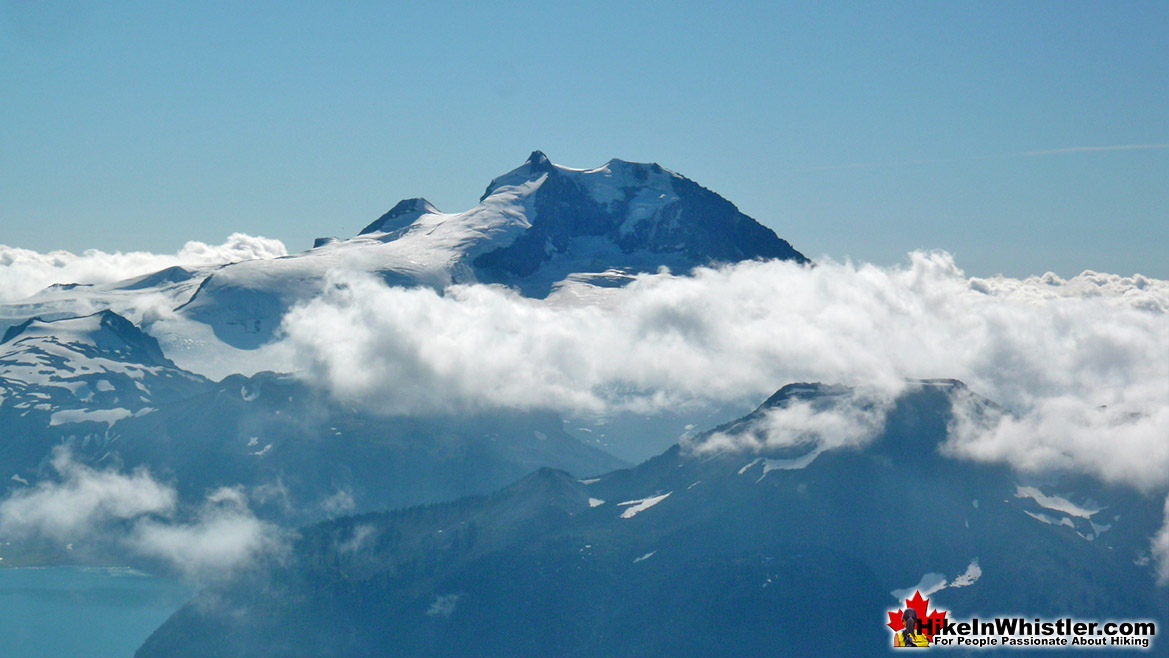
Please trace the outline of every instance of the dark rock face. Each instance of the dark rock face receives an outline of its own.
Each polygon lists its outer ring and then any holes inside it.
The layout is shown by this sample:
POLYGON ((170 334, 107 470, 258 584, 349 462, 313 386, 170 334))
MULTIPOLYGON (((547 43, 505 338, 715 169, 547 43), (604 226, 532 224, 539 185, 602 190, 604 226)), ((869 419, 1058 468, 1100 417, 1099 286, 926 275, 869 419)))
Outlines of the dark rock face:
POLYGON ((426 286, 441 290, 453 284, 480 283, 507 285, 527 297, 544 298, 561 285, 626 285, 636 274, 667 269, 676 274, 689 273, 694 267, 756 259, 781 259, 804 264, 808 260, 768 228, 740 212, 730 201, 661 166, 613 160, 595 169, 579 170, 555 165, 537 151, 523 165, 493 180, 477 206, 461 213, 443 214, 422 197, 402 200, 350 240, 319 239, 310 251, 269 261, 245 261, 222 266, 203 279, 195 292, 175 310, 186 317, 210 325, 218 339, 238 349, 254 349, 273 340, 283 314, 292 306, 321 292, 326 271, 356 270, 376 275, 394 286, 426 286))
MULTIPOLYGON (((688 179, 680 178, 674 181, 674 187, 681 200, 678 207, 677 229, 657 236, 647 236, 647 242, 664 249, 677 240, 683 240, 688 257, 697 260, 704 258, 726 262, 754 259, 781 259, 805 263, 809 260, 793 248, 788 242, 777 237, 774 232, 739 211, 733 204, 717 194, 688 179)), ((675 226, 667 222, 667 227, 675 226)))
MULTIPOLYGON (((86 331, 83 340, 69 344, 67 348, 83 356, 103 355, 122 362, 170 368, 176 368, 175 364, 165 357, 156 339, 142 331, 127 319, 109 310, 103 310, 89 317, 52 321, 46 321, 35 318, 9 328, 0 341, 0 345, 9 344, 9 349, 40 350, 38 343, 46 341, 43 336, 33 337, 29 343, 18 348, 16 343, 21 342, 21 337, 29 333, 31 328, 52 326, 54 322, 64 325, 76 324, 90 320, 97 320, 86 324, 94 325, 86 331)), ((58 343, 50 338, 49 342, 58 343)))
MULTIPOLYGON (((1082 517, 1055 524, 1036 519, 1055 512, 1016 492, 1016 475, 1000 466, 950 459, 936 449, 945 438, 957 385, 927 381, 894 402, 880 435, 863 447, 828 450, 800 468, 765 453, 695 453, 679 445, 636 467, 582 482, 554 469, 540 470, 498 493, 436 506, 338 519, 306 528, 287 563, 251 573, 204 593, 157 630, 138 651, 138 656, 344 656, 348 655, 445 656, 654 656, 887 655, 892 640, 885 613, 900 606, 891 591, 914 587, 925 573, 972 574, 971 582, 931 594, 932 604, 962 618, 983 614, 1169 619, 1169 604, 1148 566, 1133 563, 1161 522, 1161 502, 1113 487, 1070 481, 1056 483, 1066 495, 1107 505, 1110 528, 1092 527, 1082 517)), ((847 404, 848 389, 800 384, 781 391, 758 411, 794 403, 847 404)), ((746 431, 738 421, 713 431, 746 431)))
POLYGON ((407 226, 421 215, 425 213, 433 213, 438 212, 436 208, 423 198, 413 198, 400 201, 389 211, 360 231, 359 235, 363 235, 376 232, 390 232, 407 226))
MULTIPOLYGON (((568 255, 574 249, 573 238, 602 237, 617 247, 616 252, 587 265, 589 272, 613 268, 637 271, 655 270, 657 265, 691 266, 756 259, 782 259, 805 263, 807 259, 767 228, 742 213, 729 201, 692 181, 654 164, 630 163, 613 159, 601 170, 577 171, 554 167, 542 153, 535 152, 524 166, 502 179, 544 179, 533 194, 531 228, 509 245, 479 256, 473 264, 498 278, 527 277, 558 256, 568 255), (675 257, 667 259, 630 259, 635 252, 675 257)), ((485 191, 484 200, 501 187, 499 178, 485 191)))

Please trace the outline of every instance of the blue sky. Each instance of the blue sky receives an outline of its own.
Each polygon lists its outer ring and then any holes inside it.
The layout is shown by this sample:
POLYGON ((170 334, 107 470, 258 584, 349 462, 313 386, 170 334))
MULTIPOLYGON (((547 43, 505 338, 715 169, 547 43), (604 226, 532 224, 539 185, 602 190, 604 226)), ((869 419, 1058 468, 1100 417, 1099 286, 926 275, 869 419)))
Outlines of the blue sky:
POLYGON ((319 235, 351 235, 403 197, 424 196, 447 212, 471 207, 491 178, 519 165, 536 147, 567 166, 596 166, 612 158, 659 162, 724 195, 809 255, 894 264, 913 248, 946 248, 970 274, 1075 274, 1084 269, 1169 277, 1169 20, 1169 3, 1006 2, 744 3, 719 8, 710 3, 328 3, 0 3, 0 243, 36 249, 175 250, 188 239, 218 242, 234 230, 278 238, 295 252, 319 235), (1066 150, 1133 145, 1152 148, 1066 150))

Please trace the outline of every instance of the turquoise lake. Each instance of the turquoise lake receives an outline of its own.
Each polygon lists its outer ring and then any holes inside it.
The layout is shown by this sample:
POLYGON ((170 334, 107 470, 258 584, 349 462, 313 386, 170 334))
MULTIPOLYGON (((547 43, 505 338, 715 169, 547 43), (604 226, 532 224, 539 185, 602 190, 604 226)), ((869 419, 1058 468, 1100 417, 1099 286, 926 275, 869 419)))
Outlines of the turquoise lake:
POLYGON ((0 569, 0 658, 86 658, 130 656, 153 631, 195 593, 191 586, 171 579, 149 575, 124 567, 92 567, 57 566, 51 567, 0 569))

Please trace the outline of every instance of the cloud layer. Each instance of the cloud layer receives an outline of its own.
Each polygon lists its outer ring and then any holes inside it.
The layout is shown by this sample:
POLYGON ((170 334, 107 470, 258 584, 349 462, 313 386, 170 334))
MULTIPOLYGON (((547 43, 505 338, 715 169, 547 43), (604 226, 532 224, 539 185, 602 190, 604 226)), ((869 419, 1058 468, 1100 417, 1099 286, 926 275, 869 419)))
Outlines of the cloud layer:
MULTIPOLYGON (((1169 281, 1090 272, 1066 280, 1051 274, 1020 279, 966 277, 948 254, 914 252, 905 266, 888 268, 823 260, 814 268, 773 261, 697 270, 693 276, 642 275, 625 288, 564 287, 544 300, 526 299, 498 286, 462 285, 443 290, 395 288, 369 276, 336 273, 320 296, 294 307, 284 318, 281 342, 254 353, 267 364, 294 365, 301 376, 344 401, 392 415, 502 407, 602 414, 621 410, 646 413, 687 405, 757 402, 787 382, 806 381, 847 384, 865 390, 872 404, 829 411, 795 404, 769 413, 737 447, 754 449, 815 441, 823 448, 862 443, 879 431, 881 407, 911 379, 956 378, 1010 410, 1005 414, 973 414, 974 406, 962 406, 946 451, 961 458, 1006 462, 1027 470, 1072 469, 1153 491, 1169 488, 1169 281)), ((130 526, 125 543, 144 555, 212 570, 275 546, 271 530, 254 518, 240 492, 220 491, 198 509, 179 514, 170 489, 141 472, 98 471, 64 461, 59 464, 60 482, 34 488, 0 505, 0 530, 31 528, 49 537, 77 536, 96 520, 130 526)), ((193 243, 175 256, 128 254, 43 255, 0 247, 0 290, 38 289, 53 281, 115 280, 180 262, 204 263, 283 254, 282 244, 234 235, 220 248, 193 243)))
MULTIPOLYGON (((770 411, 743 434, 709 437, 699 449, 764 449, 806 443, 820 450, 866 442, 881 431, 885 406, 909 379, 957 378, 1006 408, 1006 413, 990 412, 973 398, 961 400, 946 451, 955 457, 1008 463, 1024 471, 1074 470, 1148 491, 1169 488, 1169 281, 1088 271, 1067 280, 1050 273, 1025 279, 966 277, 948 254, 914 252, 905 267, 890 268, 825 261, 812 269, 775 261, 696 271, 695 276, 645 275, 622 289, 565 288, 544 300, 525 299, 495 286, 456 286, 441 294, 430 290, 392 288, 368 278, 338 277, 321 297, 297 307, 285 317, 283 346, 306 378, 345 400, 395 415, 491 405, 604 413, 623 408, 648 413, 676 405, 760 399, 790 381, 816 381, 860 387, 864 400, 822 409, 800 402, 770 411)), ((1169 521, 1150 543, 1162 582, 1169 581, 1169 521)))
POLYGON ((285 246, 278 240, 236 233, 229 236, 222 245, 210 245, 196 241, 187 242, 176 254, 157 254, 146 252, 104 252, 97 250, 88 250, 79 255, 64 251, 44 253, 0 244, 0 304, 26 298, 50 285, 71 283, 96 284, 112 282, 150 273, 172 266, 193 266, 214 265, 245 260, 280 257, 287 254, 285 246))
POLYGON ((602 413, 620 408, 648 412, 675 405, 760 399, 787 382, 800 381, 839 383, 893 393, 909 378, 956 378, 1017 414, 999 425, 966 432, 952 449, 966 457, 1009 461, 1025 468, 1080 468, 1104 477, 1155 487, 1169 485, 1169 282, 1088 272, 1067 281, 1051 274, 1023 279, 965 277, 948 254, 914 252, 907 266, 891 268, 828 262, 809 268, 776 261, 697 271, 694 276, 644 275, 623 289, 565 289, 544 300, 525 299, 496 286, 455 286, 442 294, 426 289, 392 288, 370 278, 338 277, 321 297, 294 308, 284 319, 285 347, 308 380, 330 389, 337 397, 394 415, 489 405, 602 413))

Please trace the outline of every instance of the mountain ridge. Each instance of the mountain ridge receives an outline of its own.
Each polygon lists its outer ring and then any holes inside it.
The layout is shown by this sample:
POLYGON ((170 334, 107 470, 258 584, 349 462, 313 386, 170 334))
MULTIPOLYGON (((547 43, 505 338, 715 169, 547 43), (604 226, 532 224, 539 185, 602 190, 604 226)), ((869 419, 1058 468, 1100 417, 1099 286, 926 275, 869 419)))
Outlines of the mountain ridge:
POLYGON ((449 499, 492 490, 540 466, 554 466, 587 475, 627 463, 568 434, 559 415, 545 411, 491 410, 392 419, 335 401, 326 392, 292 375, 264 372, 249 376, 233 374, 217 382, 182 369, 163 355, 155 339, 109 309, 88 316, 47 321, 34 318, 8 330, 0 348, 0 425, 6 429, 0 457, 0 488, 10 493, 51 477, 50 452, 64 446, 79 463, 141 466, 174 479, 184 501, 197 501, 207 491, 226 486, 261 487, 274 484, 284 492, 285 507, 262 511, 271 519, 299 524, 323 517, 322 500, 341 491, 356 511, 449 499))
MULTIPOLYGON (((197 597, 152 634, 135 655, 143 657, 183 654, 257 656, 294 655, 726 655, 886 655, 892 642, 885 613, 905 604, 894 594, 934 573, 946 576, 943 590, 930 595, 936 605, 962 616, 992 613, 1167 619, 1169 606, 1148 568, 1137 561, 1161 520, 1159 504, 1112 485, 1076 492, 1065 482, 1026 485, 1005 465, 963 461, 940 453, 958 390, 949 383, 926 383, 899 395, 880 434, 865 448, 828 450, 809 463, 773 468, 753 450, 697 453, 679 444, 640 465, 579 481, 551 469, 541 470, 493 494, 434 506, 337 519, 305 528, 287 564, 247 575, 197 597), (1111 511, 1094 526, 1076 516, 1103 507, 1111 511), (1100 501, 1083 512, 1059 512, 1086 497, 1100 501), (842 618, 856 620, 841 633, 842 618)), ((812 395, 805 384, 787 391, 812 395)))
POLYGON ((554 164, 538 150, 522 165, 492 180, 478 205, 462 213, 442 213, 423 198, 405 198, 351 239, 319 239, 311 250, 279 259, 228 264, 211 273, 181 308, 185 316, 210 325, 219 339, 237 348, 251 349, 269 341, 281 316, 292 304, 319 293, 327 272, 348 270, 377 275, 391 285, 431 287, 440 290, 455 284, 479 282, 508 285, 528 297, 542 298, 570 277, 582 285, 592 285, 589 275, 606 275, 605 285, 625 285, 636 272, 657 272, 662 266, 680 274, 702 265, 776 258, 807 264, 808 260, 772 231, 740 212, 731 202, 680 175, 656 165, 615 160, 594 169, 572 169, 554 164))
POLYGON ((160 318, 167 328, 158 334, 168 347, 186 350, 212 340, 235 349, 255 349, 272 341, 287 310, 320 294, 333 275, 375 276, 391 286, 432 288, 440 292, 453 285, 480 283, 507 285, 526 297, 543 298, 563 284, 581 289, 625 286, 639 273, 654 273, 664 268, 681 275, 696 267, 758 259, 785 259, 804 264, 810 261, 771 230, 739 211, 734 204, 697 183, 659 165, 613 159, 598 168, 575 169, 554 164, 538 150, 522 165, 494 178, 475 207, 459 213, 443 213, 422 197, 403 199, 350 238, 319 238, 309 250, 277 258, 248 260, 219 265, 174 267, 109 284, 52 286, 27 299, 0 307, 0 323, 18 324, 34 316, 60 318, 106 307, 147 326, 160 318))

